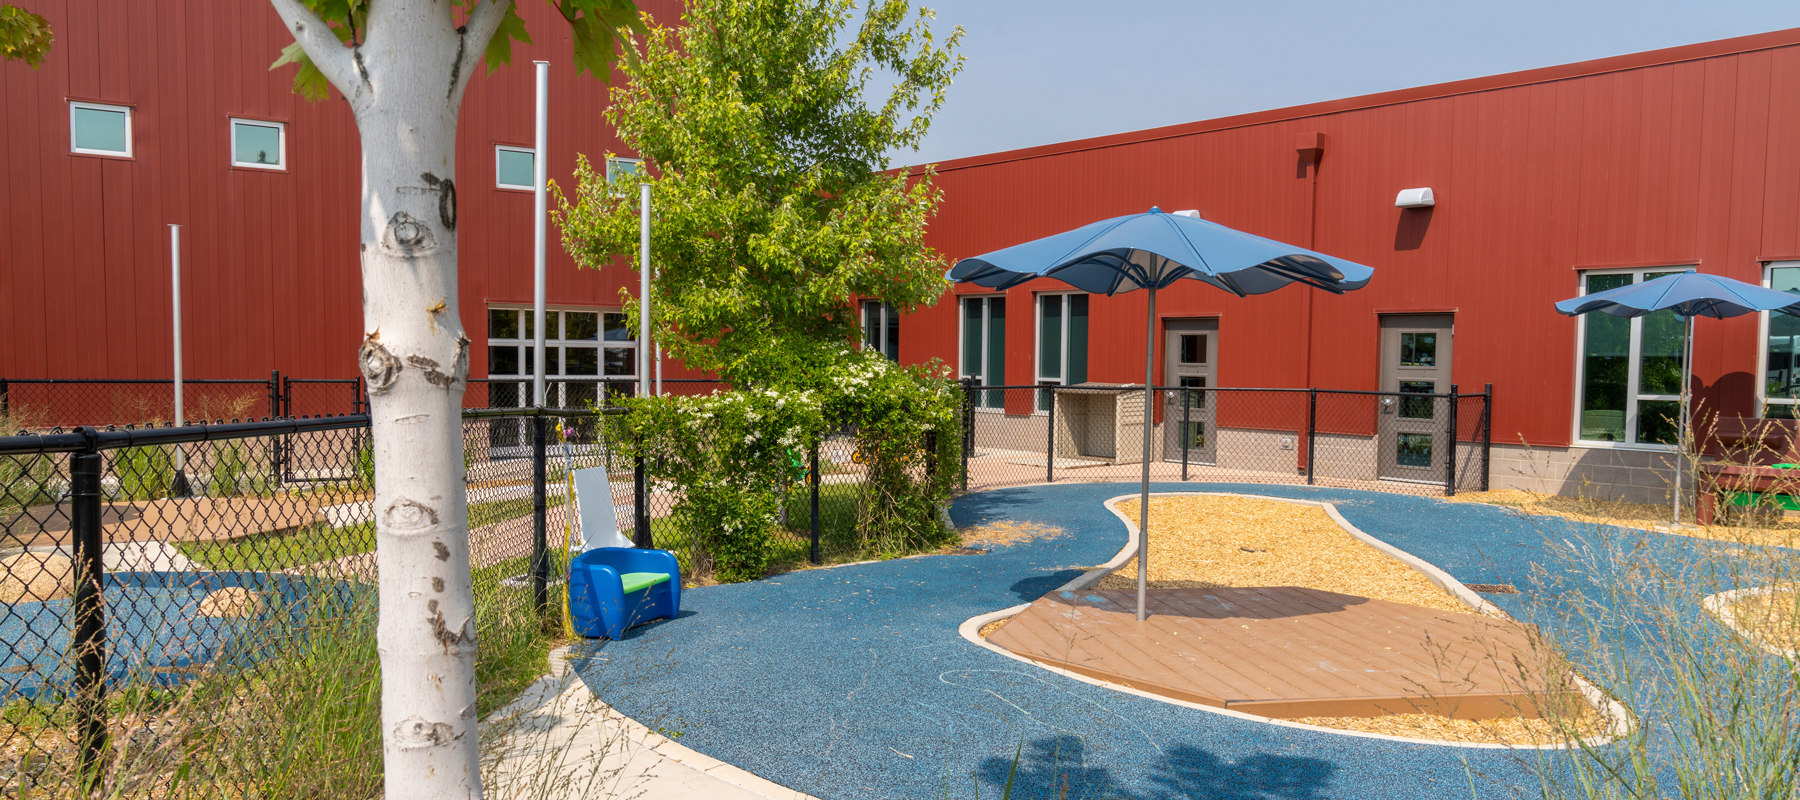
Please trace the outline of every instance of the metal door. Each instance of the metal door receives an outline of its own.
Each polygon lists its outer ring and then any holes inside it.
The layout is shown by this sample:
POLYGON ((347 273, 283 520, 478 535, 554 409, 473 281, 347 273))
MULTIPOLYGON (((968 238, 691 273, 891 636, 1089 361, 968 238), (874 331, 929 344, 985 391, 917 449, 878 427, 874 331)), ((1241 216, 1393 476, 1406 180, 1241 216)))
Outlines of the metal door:
POLYGON ((1189 320, 1165 320, 1165 354, 1164 387, 1182 387, 1187 391, 1165 391, 1162 396, 1163 456, 1164 461, 1182 462, 1184 455, 1189 464, 1216 465, 1216 438, 1215 434, 1216 404, 1206 390, 1217 386, 1214 376, 1217 359, 1218 325, 1216 318, 1189 320))
POLYGON ((1409 394, 1445 394, 1450 390, 1453 322, 1452 315, 1390 315, 1381 317, 1380 333, 1381 351, 1381 391, 1400 394, 1378 397, 1377 442, 1378 475, 1381 479, 1442 483, 1446 474, 1446 460, 1452 457, 1454 445, 1447 429, 1448 400, 1440 398, 1403 396, 1409 394))

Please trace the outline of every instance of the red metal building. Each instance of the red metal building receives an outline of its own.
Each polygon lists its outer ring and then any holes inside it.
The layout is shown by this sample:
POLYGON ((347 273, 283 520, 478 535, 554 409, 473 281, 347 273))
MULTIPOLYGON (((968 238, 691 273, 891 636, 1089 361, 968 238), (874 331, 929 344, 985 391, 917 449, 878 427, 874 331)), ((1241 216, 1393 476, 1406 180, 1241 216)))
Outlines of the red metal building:
MULTIPOLYGON (((313 104, 291 92, 293 68, 268 69, 291 38, 268 3, 215 0, 176 3, 45 0, 30 5, 53 24, 57 43, 39 70, 11 61, 0 67, 0 378, 169 378, 172 369, 169 224, 183 225, 184 370, 189 378, 254 378, 274 370, 309 378, 353 378, 361 328, 358 249, 359 147, 354 121, 340 94, 313 104), (272 144, 261 160, 238 151, 261 134, 272 144), (95 125, 88 146, 77 140, 79 125, 95 125)), ((598 165, 621 145, 603 116, 607 85, 572 70, 569 28, 546 2, 519 4, 536 45, 514 45, 511 66, 476 76, 462 106, 456 175, 460 218, 478 223, 459 227, 461 313, 472 339, 487 335, 487 310, 531 305, 533 291, 529 150, 533 144, 534 58, 552 62, 549 175, 569 187, 578 152, 598 165), (505 146, 526 150, 526 188, 502 188, 505 146)), ((636 289, 636 274, 627 264, 596 271, 577 270, 552 231, 546 282, 549 305, 589 312, 618 309, 620 289, 636 289)), ((674 0, 640 0, 640 6, 663 20, 679 14, 674 0)), ((489 349, 475 347, 471 374, 488 374, 489 349)))
MULTIPOLYGON (((1435 371, 1411 382, 1495 388, 1495 480, 1564 489, 1583 479, 1646 490, 1667 484, 1653 469, 1669 457, 1650 421, 1667 402, 1668 335, 1658 323, 1579 322, 1554 315, 1550 305, 1579 291, 1685 267, 1800 289, 1800 29, 955 160, 938 167, 946 200, 928 235, 948 261, 1155 205, 1369 264, 1378 270, 1370 288, 1340 297, 1297 288, 1242 300, 1193 282, 1161 294, 1158 341, 1184 331, 1208 332, 1207 386, 1396 389, 1404 371, 1382 359, 1408 332, 1443 336, 1435 371), (1435 207, 1398 209, 1398 192, 1430 187, 1435 207)), ((273 369, 305 377, 351 377, 361 333, 357 253, 358 151, 355 127, 341 98, 310 104, 290 92, 291 71, 266 68, 289 38, 270 8, 256 2, 96 3, 49 0, 32 5, 57 28, 57 44, 41 69, 0 63, 0 378, 166 378, 171 372, 168 223, 183 225, 187 376, 253 378, 273 369)), ((577 152, 598 161, 621 146, 604 121, 605 86, 570 69, 568 33, 545 3, 520 4, 537 45, 515 48, 513 66, 476 78, 463 105, 457 167, 460 233, 462 323, 491 346, 476 349, 471 372, 483 377, 522 357, 493 316, 531 300, 530 195, 503 185, 505 164, 532 141, 532 59, 552 61, 551 176, 568 185, 577 152)), ((1143 295, 1070 299, 1037 282, 994 298, 969 288, 900 322, 896 350, 905 362, 944 361, 995 384, 1141 381, 1143 295), (1047 345, 1041 320, 1054 312, 1058 334, 1047 345)), ((1792 416, 1800 326, 1754 317, 1698 323, 1694 365, 1701 401, 1725 413, 1792 416)), ((626 266, 583 272, 552 246, 548 299, 603 329, 636 275, 626 266)), ((624 343, 570 327, 560 358, 606 362, 624 343)), ((1180 379, 1179 353, 1158 353, 1159 383, 1180 379)), ((889 320, 873 305, 882 348, 892 351, 889 320)), ((659 18, 676 14, 675 0, 644 0, 659 18)), ((1028 418, 1029 399, 987 413, 1028 418)))
MULTIPOLYGON (((1208 220, 1370 265, 1377 271, 1370 287, 1341 297, 1297 287, 1243 300, 1192 280, 1158 294, 1158 326, 1215 330, 1210 386, 1394 390, 1400 377, 1384 353, 1383 329, 1437 330, 1454 341, 1431 381, 1473 391, 1494 384, 1495 482, 1568 490, 1583 479, 1643 500, 1668 482, 1652 470, 1670 459, 1654 422, 1676 388, 1664 377, 1671 345, 1666 324, 1564 319, 1551 305, 1582 290, 1687 267, 1789 289, 1799 286, 1800 221, 1800 28, 1713 42, 962 159, 938 166, 945 198, 929 240, 951 261, 1148 207, 1197 210, 1208 220), (1399 209, 1398 193, 1430 187, 1435 207, 1399 209)), ((1074 303, 1043 298, 1066 288, 1042 279, 1004 293, 1004 325, 971 299, 993 293, 957 286, 956 297, 903 320, 900 353, 909 362, 940 358, 971 376, 1004 360, 988 383, 1142 382, 1144 292, 1087 300, 1085 375, 1072 364, 1045 366, 1044 316, 1074 303), (1004 335, 1004 357, 976 355, 1004 335)), ((1697 398, 1726 414, 1793 416, 1793 324, 1752 317, 1698 321, 1694 352, 1697 398)), ((1178 354, 1158 353, 1158 384, 1172 385, 1178 354)), ((1028 395, 1008 399, 1009 415, 1030 413, 1028 395)))

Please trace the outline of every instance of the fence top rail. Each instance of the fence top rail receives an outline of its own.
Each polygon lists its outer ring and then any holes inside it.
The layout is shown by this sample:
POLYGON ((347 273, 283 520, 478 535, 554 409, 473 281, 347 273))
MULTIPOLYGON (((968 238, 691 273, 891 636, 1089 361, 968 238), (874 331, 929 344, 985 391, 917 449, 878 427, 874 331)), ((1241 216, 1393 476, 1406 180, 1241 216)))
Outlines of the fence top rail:
MULTIPOLYGON (((1316 392, 1324 394, 1405 397, 1420 398, 1487 398, 1486 392, 1437 393, 1439 394, 1362 390, 1302 388, 1286 387, 1205 387, 1153 386, 1152 390, 1164 392, 1194 391, 1199 392, 1244 392, 1303 393, 1316 392)), ((1044 390, 1070 392, 1101 391, 1142 391, 1142 384, 1102 384, 1054 385, 1025 384, 1021 385, 964 385, 972 391, 1025 390, 1044 390)))
POLYGON ((557 418, 592 418, 628 414, 628 409, 611 407, 599 409, 534 407, 504 407, 500 408, 462 409, 462 419, 527 418, 542 416, 557 418))
MULTIPOLYGON (((6 378, 0 377, 0 383, 23 384, 109 385, 173 385, 173 379, 76 379, 6 378)), ((206 379, 184 378, 183 384, 244 385, 267 385, 271 379, 206 379)))
POLYGON ((357 378, 322 379, 292 378, 283 376, 283 380, 288 383, 299 384, 357 384, 361 380, 357 378))
POLYGON ((369 426, 369 415, 359 414, 331 417, 268 420, 256 422, 220 424, 191 424, 178 427, 162 427, 131 430, 107 430, 86 426, 76 428, 74 432, 0 437, 0 455, 26 455, 61 452, 89 452, 130 447, 176 444, 360 428, 369 426))

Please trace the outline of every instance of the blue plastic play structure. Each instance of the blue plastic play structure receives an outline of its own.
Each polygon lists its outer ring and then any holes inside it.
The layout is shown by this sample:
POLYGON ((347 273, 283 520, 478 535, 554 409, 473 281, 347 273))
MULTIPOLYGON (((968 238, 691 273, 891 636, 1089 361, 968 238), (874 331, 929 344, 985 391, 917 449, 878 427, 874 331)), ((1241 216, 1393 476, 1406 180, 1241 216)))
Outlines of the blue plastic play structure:
POLYGON ((582 553, 572 562, 570 572, 570 619, 575 632, 583 637, 617 639, 629 628, 660 618, 673 618, 679 613, 681 576, 675 555, 669 551, 615 547, 603 547, 582 553))

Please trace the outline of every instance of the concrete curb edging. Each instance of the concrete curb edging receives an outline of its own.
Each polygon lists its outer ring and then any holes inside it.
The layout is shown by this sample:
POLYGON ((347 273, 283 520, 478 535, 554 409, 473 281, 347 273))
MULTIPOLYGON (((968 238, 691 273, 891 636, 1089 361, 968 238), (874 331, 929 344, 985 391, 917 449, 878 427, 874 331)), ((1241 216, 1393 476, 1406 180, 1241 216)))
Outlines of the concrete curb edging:
POLYGON ((1711 614, 1738 635, 1754 643, 1763 650, 1788 659, 1793 659, 1800 655, 1800 650, 1777 647, 1741 624, 1730 607, 1742 599, 1771 594, 1781 589, 1774 584, 1730 590, 1713 594, 1702 599, 1701 604, 1704 610, 1711 614))
MULTIPOLYGON (((1580 675, 1571 675, 1582 695, 1607 721, 1608 733, 1575 742, 1539 745, 1459 742, 1417 738, 1317 726, 1261 716, 1174 699, 1067 671, 1020 656, 986 641, 978 632, 985 625, 1014 615, 1029 607, 1029 602, 974 617, 963 622, 957 631, 965 640, 1006 657, 1081 682, 1177 706, 1260 723, 1321 733, 1445 747, 1522 750, 1564 750, 1586 745, 1602 745, 1629 734, 1634 728, 1629 710, 1580 675)), ((1263 495, 1221 492, 1153 492, 1155 497, 1214 496, 1278 501, 1321 508, 1352 537, 1412 567, 1433 583, 1482 614, 1511 620, 1510 616, 1438 567, 1360 530, 1339 513, 1333 503, 1263 495)), ((1104 506, 1125 524, 1129 535, 1125 546, 1112 558, 1051 592, 1086 590, 1136 557, 1141 532, 1135 522, 1116 508, 1120 501, 1140 499, 1139 493, 1114 497, 1104 501, 1104 506)))

